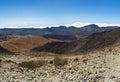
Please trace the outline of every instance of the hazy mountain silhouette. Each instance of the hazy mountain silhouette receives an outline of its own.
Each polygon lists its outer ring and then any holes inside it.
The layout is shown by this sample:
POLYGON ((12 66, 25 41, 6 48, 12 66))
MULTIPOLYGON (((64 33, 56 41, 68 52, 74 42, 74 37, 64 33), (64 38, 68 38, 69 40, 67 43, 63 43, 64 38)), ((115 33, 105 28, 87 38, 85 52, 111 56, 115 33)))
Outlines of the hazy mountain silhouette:
POLYGON ((76 39, 85 37, 93 33, 97 32, 101 32, 109 30, 116 28, 119 28, 116 26, 100 27, 94 24, 90 24, 92 25, 88 25, 83 27, 78 28, 73 26, 68 27, 64 26, 54 27, 49 27, 51 28, 47 27, 42 29, 38 28, 8 28, 0 29, 0 34, 11 34, 15 33, 13 34, 24 35, 29 35, 27 34, 36 35, 40 35, 44 36, 48 38, 52 38, 62 40, 74 40, 76 39))

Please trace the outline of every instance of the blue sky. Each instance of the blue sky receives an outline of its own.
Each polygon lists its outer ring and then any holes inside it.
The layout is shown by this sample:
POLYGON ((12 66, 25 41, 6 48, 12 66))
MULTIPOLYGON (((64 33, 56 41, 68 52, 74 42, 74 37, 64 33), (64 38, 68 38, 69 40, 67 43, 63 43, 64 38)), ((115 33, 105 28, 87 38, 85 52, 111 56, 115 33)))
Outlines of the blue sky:
POLYGON ((25 26, 30 25, 37 26, 62 25, 71 24, 76 22, 87 23, 97 23, 114 24, 120 24, 120 0, 0 0, 0 26, 25 26))

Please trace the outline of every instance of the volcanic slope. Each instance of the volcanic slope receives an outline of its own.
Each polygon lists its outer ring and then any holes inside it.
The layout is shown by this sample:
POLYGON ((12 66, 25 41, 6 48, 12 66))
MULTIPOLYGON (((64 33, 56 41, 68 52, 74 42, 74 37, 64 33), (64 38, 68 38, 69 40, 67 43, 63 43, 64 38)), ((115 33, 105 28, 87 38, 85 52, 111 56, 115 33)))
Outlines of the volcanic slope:
POLYGON ((54 42, 45 44, 44 46, 38 47, 31 49, 31 51, 38 52, 49 52, 61 54, 65 54, 76 53, 87 52, 85 51, 93 50, 109 46, 110 45, 115 44, 120 42, 120 28, 116 28, 114 29, 109 31, 94 33, 93 34, 89 36, 84 39, 74 41, 70 42, 54 42))
POLYGON ((2 46, 7 49, 14 52, 28 51, 32 48, 39 46, 41 46, 45 44, 50 42, 55 41, 55 40, 47 38, 40 36, 26 35, 27 36, 23 36, 12 39, 5 41, 1 42, 1 46, 2 46))

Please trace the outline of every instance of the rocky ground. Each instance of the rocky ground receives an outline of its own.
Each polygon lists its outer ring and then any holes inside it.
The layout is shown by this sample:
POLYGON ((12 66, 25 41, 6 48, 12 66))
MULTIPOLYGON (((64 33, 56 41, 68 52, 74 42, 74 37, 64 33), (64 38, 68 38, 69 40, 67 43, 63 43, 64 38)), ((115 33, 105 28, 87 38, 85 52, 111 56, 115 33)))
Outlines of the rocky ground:
POLYGON ((56 67, 52 64, 48 62, 48 63, 40 67, 33 70, 29 70, 25 68, 18 66, 18 63, 25 61, 38 60, 45 60, 50 61, 54 58, 44 58, 30 57, 22 55, 6 56, 1 55, 0 58, 0 82, 120 82, 120 47, 116 47, 113 49, 104 49, 100 51, 89 54, 77 56, 69 57, 67 59, 69 64, 61 67, 56 67))

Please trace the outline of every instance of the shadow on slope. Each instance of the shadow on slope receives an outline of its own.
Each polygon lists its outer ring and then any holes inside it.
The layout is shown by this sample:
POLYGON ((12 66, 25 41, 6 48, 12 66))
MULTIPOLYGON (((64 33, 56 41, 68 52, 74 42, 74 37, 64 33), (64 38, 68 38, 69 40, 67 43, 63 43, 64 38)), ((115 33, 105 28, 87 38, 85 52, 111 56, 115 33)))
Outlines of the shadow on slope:
POLYGON ((108 46, 116 43, 120 41, 120 28, 118 28, 108 31, 95 33, 87 37, 85 38, 87 39, 78 40, 70 42, 54 42, 43 45, 45 46, 39 47, 38 47, 31 49, 31 51, 44 52, 51 52, 61 54, 77 53, 85 52, 87 51, 96 49, 108 46))
POLYGON ((8 50, 0 46, 0 54, 13 54, 13 52, 11 52, 8 50))

